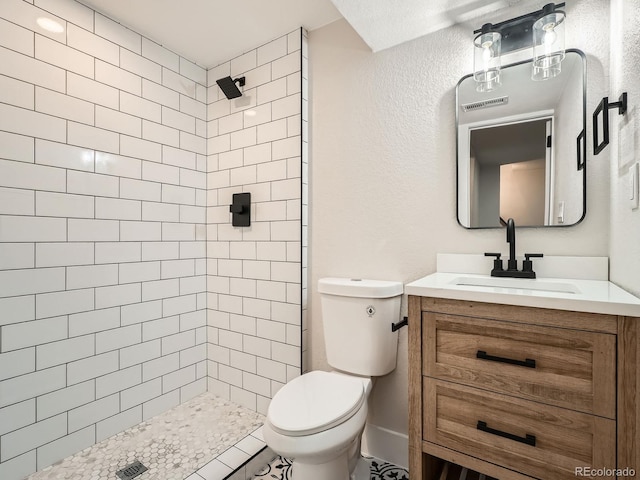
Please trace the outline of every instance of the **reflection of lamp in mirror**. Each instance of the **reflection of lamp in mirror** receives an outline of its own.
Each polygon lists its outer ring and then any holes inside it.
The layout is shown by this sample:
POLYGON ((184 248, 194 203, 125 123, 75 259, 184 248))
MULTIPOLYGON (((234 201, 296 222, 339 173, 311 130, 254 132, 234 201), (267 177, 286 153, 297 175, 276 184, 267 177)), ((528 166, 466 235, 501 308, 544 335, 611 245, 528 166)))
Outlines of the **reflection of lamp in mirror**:
POLYGON ((488 92, 493 90, 500 85, 501 49, 501 43, 502 37, 500 33, 492 30, 492 25, 488 23, 483 26, 480 33, 474 38, 474 78, 476 82, 476 90, 479 92, 488 92))
POLYGON ((555 4, 551 3, 544 6, 542 10, 542 16, 534 22, 532 29, 533 31, 533 53, 532 76, 532 80, 544 80, 555 77, 561 73, 561 63, 565 56, 564 28, 565 12, 557 10, 555 4))

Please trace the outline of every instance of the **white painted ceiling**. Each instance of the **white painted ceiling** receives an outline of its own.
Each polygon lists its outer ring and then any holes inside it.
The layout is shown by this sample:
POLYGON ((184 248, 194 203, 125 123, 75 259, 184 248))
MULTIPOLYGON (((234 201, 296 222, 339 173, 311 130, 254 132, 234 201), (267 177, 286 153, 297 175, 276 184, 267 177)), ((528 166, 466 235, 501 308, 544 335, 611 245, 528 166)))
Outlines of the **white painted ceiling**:
POLYGON ((538 0, 244 0, 240 1, 204 0, 77 0, 206 68, 215 66, 272 40, 301 26, 310 31, 344 17, 374 52, 388 48, 456 24, 477 21, 473 28, 481 26, 480 19, 489 16, 494 23, 509 6, 542 3, 538 0))
POLYGON ((247 0, 237 1, 205 0, 78 0, 86 5, 190 60, 206 68, 213 67, 296 29, 302 26, 309 30, 317 29, 342 17, 329 0, 247 0))
POLYGON ((490 12, 494 12, 506 7, 514 1, 502 0, 394 0, 332 0, 340 12, 374 52, 382 50, 448 27, 458 23, 462 23, 490 12))

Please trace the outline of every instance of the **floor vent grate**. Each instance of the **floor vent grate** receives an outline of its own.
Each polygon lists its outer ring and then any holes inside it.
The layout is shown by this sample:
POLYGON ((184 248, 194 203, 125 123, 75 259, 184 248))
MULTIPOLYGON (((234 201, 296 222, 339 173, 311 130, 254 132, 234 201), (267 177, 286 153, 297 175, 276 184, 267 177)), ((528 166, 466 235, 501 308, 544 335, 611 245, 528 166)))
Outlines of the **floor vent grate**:
POLYGON ((149 469, 140 462, 136 460, 122 469, 116 472, 116 475, 122 480, 130 480, 140 475, 149 469))

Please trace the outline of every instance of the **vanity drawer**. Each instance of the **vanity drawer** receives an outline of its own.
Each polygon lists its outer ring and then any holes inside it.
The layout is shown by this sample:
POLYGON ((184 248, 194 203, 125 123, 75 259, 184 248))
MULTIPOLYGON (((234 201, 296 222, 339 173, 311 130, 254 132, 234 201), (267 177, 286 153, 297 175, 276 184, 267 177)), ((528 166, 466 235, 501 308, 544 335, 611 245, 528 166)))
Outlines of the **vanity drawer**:
POLYGON ((616 339, 614 335, 559 328, 474 318, 423 311, 423 374, 433 377, 553 405, 615 419, 616 363, 616 339))
POLYGON ((616 430, 615 421, 595 416, 454 384, 423 377, 423 408, 426 413, 423 417, 423 439, 427 441, 533 477, 547 480, 574 479, 576 467, 616 468, 616 430))

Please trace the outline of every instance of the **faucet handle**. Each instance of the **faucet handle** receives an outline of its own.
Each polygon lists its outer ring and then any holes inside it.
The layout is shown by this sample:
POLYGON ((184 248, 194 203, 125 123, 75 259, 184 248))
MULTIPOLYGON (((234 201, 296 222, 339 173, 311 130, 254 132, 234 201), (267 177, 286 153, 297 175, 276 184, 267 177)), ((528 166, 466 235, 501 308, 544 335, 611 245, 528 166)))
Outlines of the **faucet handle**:
POLYGON ((525 256, 525 260, 523 262, 523 271, 526 272, 533 272, 532 263, 533 262, 529 259, 532 258, 542 258, 544 255, 540 253, 525 253, 524 256, 525 256))
POLYGON ((504 271, 503 264, 501 257, 501 253, 489 253, 485 252, 484 255, 489 257, 490 256, 495 257, 494 264, 494 266, 491 272, 492 276, 493 276, 496 271, 504 271))

